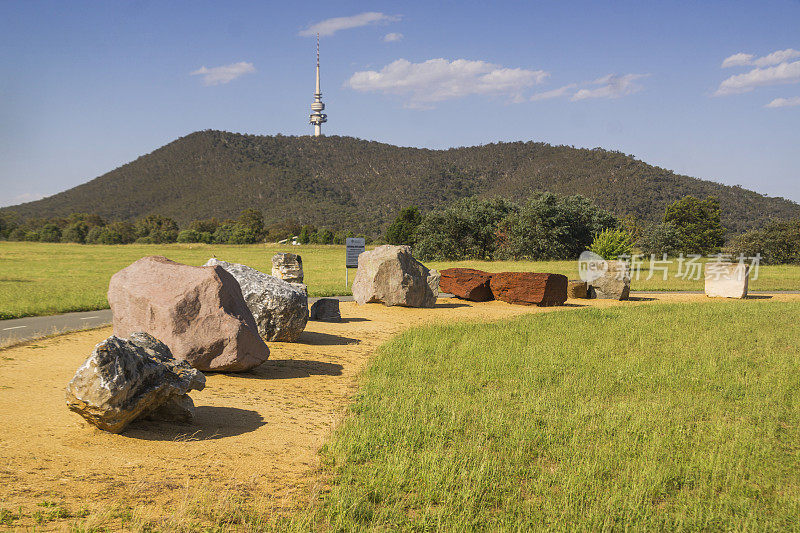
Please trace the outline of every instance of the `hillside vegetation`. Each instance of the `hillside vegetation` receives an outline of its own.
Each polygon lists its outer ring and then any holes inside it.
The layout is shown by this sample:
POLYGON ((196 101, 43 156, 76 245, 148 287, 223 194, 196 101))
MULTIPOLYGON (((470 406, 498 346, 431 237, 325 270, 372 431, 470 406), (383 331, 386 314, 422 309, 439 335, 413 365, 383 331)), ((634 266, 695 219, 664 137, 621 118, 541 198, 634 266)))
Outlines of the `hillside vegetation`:
POLYGON ((6 208, 24 218, 64 216, 77 212, 95 213, 111 220, 131 220, 150 214, 168 216, 183 224, 195 219, 232 217, 248 207, 263 211, 267 224, 285 220, 374 235, 380 235, 402 207, 416 204, 424 211, 468 196, 501 196, 517 202, 538 191, 584 195, 620 217, 630 214, 643 221, 659 221, 667 204, 684 196, 719 197, 724 228, 735 233, 764 226, 769 220, 800 217, 800 205, 786 199, 766 197, 748 190, 684 176, 644 163, 622 153, 599 149, 582 149, 531 142, 503 143, 443 150, 401 147, 347 137, 301 137, 244 135, 218 131, 194 132, 84 184, 42 200, 6 208))

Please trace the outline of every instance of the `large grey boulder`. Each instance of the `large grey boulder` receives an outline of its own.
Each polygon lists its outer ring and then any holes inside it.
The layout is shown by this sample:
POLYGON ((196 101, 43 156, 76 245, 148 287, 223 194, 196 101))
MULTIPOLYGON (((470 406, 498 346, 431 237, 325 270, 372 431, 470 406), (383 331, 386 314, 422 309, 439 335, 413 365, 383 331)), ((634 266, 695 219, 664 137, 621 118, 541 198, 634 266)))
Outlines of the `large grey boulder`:
POLYGON ((231 274, 238 282, 247 305, 254 318, 259 334, 268 341, 277 341, 292 342, 298 339, 306 326, 309 317, 308 300, 304 286, 287 282, 242 264, 225 262, 212 257, 204 266, 219 266, 231 274))
POLYGON ((272 276, 279 278, 290 283, 297 283, 302 284, 304 279, 302 260, 301 255, 290 253, 276 253, 272 258, 272 276))
POLYGON ((748 289, 749 265, 742 263, 718 262, 705 264, 705 294, 709 297, 715 297, 734 298, 741 299, 747 296, 748 289))
POLYGON ((440 273, 434 270, 430 270, 412 257, 410 246, 383 245, 361 254, 358 259, 358 269, 352 287, 353 297, 357 303, 362 304, 373 302, 381 302, 388 306, 433 307, 438 297, 440 273))
POLYGON ((119 433, 132 421, 140 417, 147 417, 172 421, 192 421, 193 403, 187 393, 191 390, 202 390, 205 385, 205 376, 185 362, 174 359, 168 347, 147 333, 133 332, 127 340, 113 335, 96 346, 89 357, 77 371, 67 387, 67 404, 69 409, 79 414, 98 428, 114 433, 119 433))
POLYGON ((624 300, 628 299, 630 290, 630 267, 628 263, 624 261, 613 260, 611 261, 605 261, 605 268, 596 271, 594 279, 589 282, 588 293, 589 298, 607 299, 624 300))
POLYGON ((161 256, 151 256, 140 259, 112 276, 109 284, 108 299, 113 315, 114 334, 125 339, 133 332, 144 331, 159 339, 168 346, 173 356, 179 360, 185 360, 200 371, 245 371, 260 365, 269 358, 269 349, 259 334, 253 317, 243 297, 239 284, 231 274, 219 266, 199 267, 180 264, 161 256))

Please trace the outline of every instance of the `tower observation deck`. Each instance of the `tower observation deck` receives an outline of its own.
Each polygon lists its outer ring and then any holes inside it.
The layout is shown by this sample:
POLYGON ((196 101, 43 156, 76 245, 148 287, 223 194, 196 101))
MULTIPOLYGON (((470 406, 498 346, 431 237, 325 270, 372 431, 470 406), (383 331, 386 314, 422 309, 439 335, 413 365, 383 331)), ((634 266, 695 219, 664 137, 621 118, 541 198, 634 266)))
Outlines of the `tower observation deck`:
POLYGON ((325 110, 325 104, 321 101, 322 95, 320 85, 320 72, 319 49, 319 34, 317 34, 317 51, 316 74, 316 89, 314 95, 314 100, 311 105, 312 113, 309 118, 309 123, 314 125, 314 136, 322 136, 321 125, 327 121, 327 115, 321 112, 325 110))

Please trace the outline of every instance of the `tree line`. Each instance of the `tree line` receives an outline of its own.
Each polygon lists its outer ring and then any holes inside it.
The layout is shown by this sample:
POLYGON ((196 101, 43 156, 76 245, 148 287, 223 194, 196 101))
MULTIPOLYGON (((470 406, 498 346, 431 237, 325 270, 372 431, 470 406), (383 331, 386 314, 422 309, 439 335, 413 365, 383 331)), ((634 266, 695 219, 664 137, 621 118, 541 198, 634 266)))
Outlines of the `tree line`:
POLYGON ((769 264, 800 262, 800 220, 770 222, 762 228, 734 236, 725 241, 726 230, 722 224, 719 200, 714 197, 698 198, 688 195, 667 205, 661 220, 654 223, 643 222, 630 215, 619 218, 580 195, 562 196, 550 193, 532 195, 526 202, 517 203, 501 198, 469 198, 457 201, 443 208, 423 213, 415 206, 403 208, 385 234, 387 243, 412 245, 415 255, 424 260, 500 260, 504 259, 553 260, 576 259, 582 251, 590 249, 608 259, 637 252, 658 257, 686 254, 708 255, 722 253, 732 256, 761 257, 763 262, 769 264))
POLYGON ((109 222, 96 214, 74 213, 66 217, 20 219, 15 213, 0 213, 0 239, 13 241, 77 243, 82 244, 127 244, 131 243, 150 244, 172 243, 249 244, 260 242, 274 242, 296 238, 302 244, 344 244, 346 238, 353 236, 352 232, 334 232, 326 228, 317 228, 312 225, 303 225, 290 221, 265 226, 263 214, 256 209, 244 209, 236 219, 222 219, 212 218, 192 221, 182 229, 173 218, 153 214, 143 217, 133 222, 121 221, 109 222))

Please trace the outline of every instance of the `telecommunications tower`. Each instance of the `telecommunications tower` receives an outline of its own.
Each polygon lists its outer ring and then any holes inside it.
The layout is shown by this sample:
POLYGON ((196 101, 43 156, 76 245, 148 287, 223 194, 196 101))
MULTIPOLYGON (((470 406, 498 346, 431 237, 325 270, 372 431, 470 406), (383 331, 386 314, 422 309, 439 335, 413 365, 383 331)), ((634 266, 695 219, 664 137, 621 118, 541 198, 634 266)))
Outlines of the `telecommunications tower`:
POLYGON ((316 89, 314 95, 314 100, 311 105, 312 113, 309 118, 310 124, 314 125, 314 136, 321 136, 321 125, 327 121, 327 115, 321 112, 325 109, 325 104, 321 101, 322 94, 320 88, 320 73, 319 50, 319 34, 317 34, 317 52, 316 75, 316 89))

